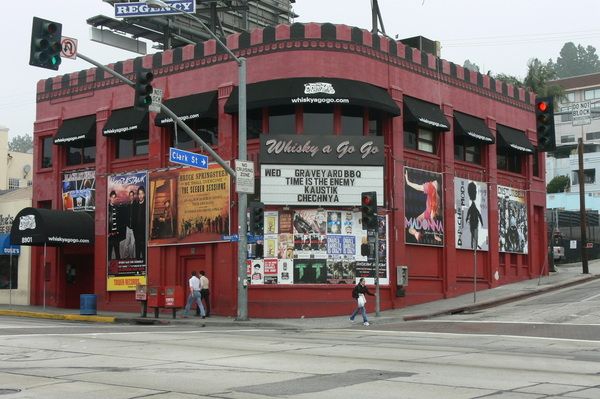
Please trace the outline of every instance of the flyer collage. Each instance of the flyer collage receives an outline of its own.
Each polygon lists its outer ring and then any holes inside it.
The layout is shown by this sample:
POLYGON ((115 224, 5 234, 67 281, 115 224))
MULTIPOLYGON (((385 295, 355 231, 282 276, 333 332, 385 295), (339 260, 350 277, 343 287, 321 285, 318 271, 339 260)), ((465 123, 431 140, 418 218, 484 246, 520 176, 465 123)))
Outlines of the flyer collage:
MULTIPOLYGON (((361 223, 361 213, 348 210, 301 209, 297 210, 267 211, 264 214, 264 235, 249 245, 247 267, 250 284, 355 284, 357 278, 365 277, 368 283, 373 283, 375 275, 375 260, 361 255, 361 245, 374 241, 374 237, 369 238, 361 223), (256 251, 256 247, 262 245, 262 251, 256 251)), ((388 284, 387 257, 387 225, 385 217, 380 216, 379 239, 379 264, 380 284, 388 284)))

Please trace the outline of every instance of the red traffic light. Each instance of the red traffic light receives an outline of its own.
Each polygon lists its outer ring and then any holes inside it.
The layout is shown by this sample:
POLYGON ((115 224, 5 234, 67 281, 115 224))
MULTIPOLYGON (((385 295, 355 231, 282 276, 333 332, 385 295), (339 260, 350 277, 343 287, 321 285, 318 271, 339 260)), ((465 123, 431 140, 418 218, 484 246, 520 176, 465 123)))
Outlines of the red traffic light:
POLYGON ((362 204, 366 206, 367 206, 371 205, 372 201, 372 197, 369 195, 363 195, 362 200, 362 204))
POLYGON ((548 103, 544 101, 540 101, 537 105, 538 110, 542 112, 546 112, 548 109, 548 103))

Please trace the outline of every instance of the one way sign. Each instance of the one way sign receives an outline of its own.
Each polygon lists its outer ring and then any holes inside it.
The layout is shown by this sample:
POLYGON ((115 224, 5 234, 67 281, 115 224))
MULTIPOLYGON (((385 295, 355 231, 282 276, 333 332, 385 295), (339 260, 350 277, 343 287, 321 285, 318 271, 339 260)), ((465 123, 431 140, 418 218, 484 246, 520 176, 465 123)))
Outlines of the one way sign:
POLYGON ((169 161, 171 162, 202 169, 208 169, 208 156, 204 155, 182 150, 170 146, 170 157, 169 161))

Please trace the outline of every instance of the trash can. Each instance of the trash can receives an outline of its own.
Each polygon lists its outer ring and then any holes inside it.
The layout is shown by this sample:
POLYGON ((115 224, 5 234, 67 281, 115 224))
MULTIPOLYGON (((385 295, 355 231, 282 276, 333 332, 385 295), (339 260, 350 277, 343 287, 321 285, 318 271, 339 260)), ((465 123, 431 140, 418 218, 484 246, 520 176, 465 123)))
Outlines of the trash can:
POLYGON ((97 313, 96 302, 97 304, 97 296, 94 294, 80 294, 80 315, 96 315, 97 313))

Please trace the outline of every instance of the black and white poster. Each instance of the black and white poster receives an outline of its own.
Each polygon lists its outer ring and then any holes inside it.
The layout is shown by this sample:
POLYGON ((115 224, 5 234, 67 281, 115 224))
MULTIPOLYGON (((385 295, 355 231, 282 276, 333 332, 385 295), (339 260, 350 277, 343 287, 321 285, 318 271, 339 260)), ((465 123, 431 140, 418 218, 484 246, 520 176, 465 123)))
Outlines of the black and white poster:
POLYGON ((528 253, 528 237, 526 191, 499 185, 497 189, 498 193, 499 231, 499 251, 526 254, 528 253))
POLYGON ((467 249, 488 251, 489 247, 488 206, 487 185, 486 183, 454 177, 455 209, 455 240, 456 248, 461 249, 467 249))

